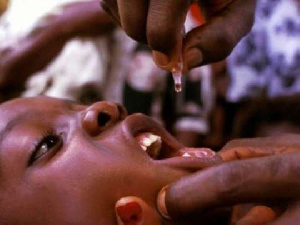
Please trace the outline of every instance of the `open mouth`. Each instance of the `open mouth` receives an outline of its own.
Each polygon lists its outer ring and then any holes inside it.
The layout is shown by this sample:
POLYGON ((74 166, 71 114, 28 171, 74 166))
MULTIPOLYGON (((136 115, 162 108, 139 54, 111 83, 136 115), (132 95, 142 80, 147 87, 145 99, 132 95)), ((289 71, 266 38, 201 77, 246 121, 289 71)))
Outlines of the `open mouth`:
POLYGON ((152 160, 156 163, 162 164, 170 166, 179 167, 191 170, 196 170, 211 166, 216 164, 220 162, 220 157, 216 153, 209 149, 205 148, 189 148, 184 146, 180 143, 170 134, 162 127, 157 123, 150 118, 146 116, 139 114, 135 114, 126 118, 125 121, 127 133, 131 136, 140 147, 141 151, 145 152, 152 160))
POLYGON ((141 133, 139 134, 135 137, 142 150, 146 152, 150 157, 154 159, 158 159, 161 157, 162 153, 162 138, 159 136, 149 132, 144 132, 146 133, 141 133))
POLYGON ((214 157, 215 153, 208 149, 204 148, 189 148, 185 147, 178 149, 180 150, 173 149, 169 146, 163 142, 161 137, 150 132, 143 132, 135 136, 135 138, 138 143, 143 151, 145 151, 152 159, 159 160, 175 157, 198 158, 209 158, 214 157))

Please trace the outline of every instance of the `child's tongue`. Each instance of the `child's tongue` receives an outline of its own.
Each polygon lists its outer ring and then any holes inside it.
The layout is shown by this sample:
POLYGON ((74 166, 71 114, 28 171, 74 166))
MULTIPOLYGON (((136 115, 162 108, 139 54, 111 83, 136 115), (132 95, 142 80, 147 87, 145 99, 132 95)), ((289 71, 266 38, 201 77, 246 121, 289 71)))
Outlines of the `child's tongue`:
POLYGON ((179 150, 179 152, 180 156, 184 157, 188 157, 205 158, 210 158, 215 156, 217 154, 211 150, 207 148, 190 148, 186 147, 179 150))

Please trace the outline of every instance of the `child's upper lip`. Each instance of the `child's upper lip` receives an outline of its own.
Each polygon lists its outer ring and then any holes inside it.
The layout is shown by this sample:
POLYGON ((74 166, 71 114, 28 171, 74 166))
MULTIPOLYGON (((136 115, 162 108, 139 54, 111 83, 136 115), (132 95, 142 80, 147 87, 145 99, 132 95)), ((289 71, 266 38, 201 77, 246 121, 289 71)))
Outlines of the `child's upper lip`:
MULTIPOLYGON (((162 138, 163 146, 164 150, 169 150, 168 155, 174 154, 184 147, 181 143, 180 143, 170 134, 159 124, 155 121, 149 117, 142 114, 133 114, 133 115, 126 117, 122 125, 123 125, 123 130, 126 136, 130 139, 134 139, 139 135, 143 133, 151 133, 158 136, 162 138)), ((165 155, 168 152, 164 152, 165 155)))
POLYGON ((159 124, 155 121, 149 117, 142 114, 133 114, 133 115, 126 117, 122 124, 123 130, 128 139, 133 139, 137 145, 140 145, 139 140, 137 140, 137 136, 139 136, 144 133, 150 133, 160 137, 162 141, 162 146, 159 155, 154 156, 150 153, 145 150, 145 154, 148 153, 150 159, 155 163, 168 166, 175 167, 192 171, 201 169, 220 163, 221 159, 218 155, 207 149, 198 149, 186 148, 180 143, 159 124), (202 151, 209 154, 194 154, 193 151, 202 151), (187 156, 189 157, 183 157, 183 155, 187 156), (186 153, 192 153, 190 154, 184 154, 186 153))

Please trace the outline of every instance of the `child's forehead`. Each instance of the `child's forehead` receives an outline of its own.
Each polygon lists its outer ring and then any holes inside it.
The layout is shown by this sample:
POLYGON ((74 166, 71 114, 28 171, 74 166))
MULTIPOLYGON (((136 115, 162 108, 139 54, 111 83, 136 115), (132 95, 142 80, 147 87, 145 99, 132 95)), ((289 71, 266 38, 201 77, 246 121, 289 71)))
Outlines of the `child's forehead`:
POLYGON ((21 115, 35 112, 41 110, 41 104, 43 103, 38 102, 30 101, 23 99, 18 99, 16 100, 10 101, 5 103, 1 105, 0 110, 0 112, 1 124, 6 123, 8 123, 16 117, 18 117, 21 115))
POLYGON ((2 104, 1 103, 0 109, 0 113, 6 113, 12 111, 27 111, 25 110, 40 111, 44 109, 44 108, 48 109, 49 108, 57 109, 58 108, 70 107, 76 105, 77 105, 77 103, 73 101, 48 97, 45 97, 41 96, 43 97, 24 98, 20 98, 9 101, 2 104))
POLYGON ((56 99, 54 99, 46 97, 35 97, 31 98, 18 98, 5 102, 1 104, 0 109, 1 111, 6 110, 8 110, 14 108, 33 107, 38 107, 46 102, 48 103, 56 101, 59 101, 56 99))
POLYGON ((16 120, 16 118, 25 118, 30 115, 39 117, 44 115, 44 113, 50 114, 54 112, 64 108, 68 109, 74 105, 72 102, 53 98, 43 97, 36 97, 34 98, 21 98, 10 101, 3 103, 0 107, 0 129, 3 128, 13 120, 16 120))

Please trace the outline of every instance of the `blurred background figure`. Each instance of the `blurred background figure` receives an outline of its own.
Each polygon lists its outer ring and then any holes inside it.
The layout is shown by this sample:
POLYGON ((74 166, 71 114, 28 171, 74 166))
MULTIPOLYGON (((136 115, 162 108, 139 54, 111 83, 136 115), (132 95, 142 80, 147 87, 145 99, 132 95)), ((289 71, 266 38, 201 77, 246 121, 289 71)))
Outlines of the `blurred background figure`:
POLYGON ((157 67, 154 62, 152 57, 151 50, 148 46, 138 44, 133 52, 129 67, 125 75, 124 91, 123 96, 123 101, 124 105, 127 109, 129 114, 139 112, 156 117, 160 121, 160 111, 157 111, 155 107, 161 104, 161 98, 163 94, 163 91, 166 85, 166 72, 157 67))
POLYGON ((184 84, 182 93, 176 94, 175 99, 176 113, 176 117, 174 131, 178 139, 183 143, 188 146, 193 147, 203 146, 203 138, 209 134, 210 130, 210 114, 214 106, 215 99, 214 97, 215 95, 212 81, 211 70, 211 66, 203 66, 203 67, 192 69, 184 79, 184 84))
POLYGON ((227 95, 228 102, 237 102, 257 97, 266 97, 270 98, 280 96, 286 96, 295 94, 300 92, 300 10, 299 1, 295 0, 259 0, 256 16, 256 21, 251 33, 241 42, 237 46, 227 60, 228 66, 228 72, 231 79, 227 95))
POLYGON ((102 55, 100 55, 97 48, 98 40, 94 38, 108 32, 115 25, 105 16, 101 16, 99 9, 95 10, 91 10, 91 5, 98 5, 98 1, 89 1, 83 2, 66 0, 64 1, 50 0, 44 1, 30 1, 12 0, 7 11, 2 17, 0 23, 0 50, 1 57, 0 61, 1 89, 1 94, 9 98, 13 90, 15 95, 30 96, 34 96, 39 94, 43 94, 55 97, 63 97, 73 99, 78 99, 85 98, 81 92, 78 88, 92 83, 96 84, 94 95, 100 96, 98 89, 101 83, 104 67, 102 63, 102 55), (97 25, 99 32, 91 32, 97 25), (94 16, 98 14, 99 20, 94 16), (84 15, 90 12, 90 16, 84 15))
POLYGON ((73 0, 59 1, 55 0, 39 1, 30 1, 12 0, 6 13, 1 17, 0 26, 0 78, 1 94, 7 98, 20 95, 25 96, 34 96, 42 94, 54 97, 61 97, 79 101, 83 103, 88 103, 104 99, 121 103, 124 78, 124 72, 129 64, 130 56, 136 45, 122 30, 117 28, 115 24, 102 10, 97 0, 79 1, 73 0), (25 7, 28 11, 24 12, 25 7))
POLYGON ((300 95, 294 95, 296 96, 282 97, 277 97, 270 99, 264 99, 258 100, 253 102, 247 106, 247 113, 242 114, 240 117, 239 123, 233 127, 233 137, 236 138, 263 137, 275 136, 280 134, 289 133, 300 133, 300 95))
MULTIPOLYGON (((220 140, 220 146, 233 137, 234 130, 238 127, 241 120, 248 114, 249 106, 254 101, 260 101, 264 99, 267 105, 267 100, 286 95, 286 99, 300 93, 300 8, 299 1, 295 0, 257 0, 256 19, 251 32, 237 45, 226 61, 215 64, 213 70, 217 92, 217 106, 214 112, 214 119, 220 123, 215 128, 214 140, 220 140)), ((291 114, 287 110, 286 115, 291 114)), ((280 105, 280 101, 274 101, 276 102, 280 105)))

